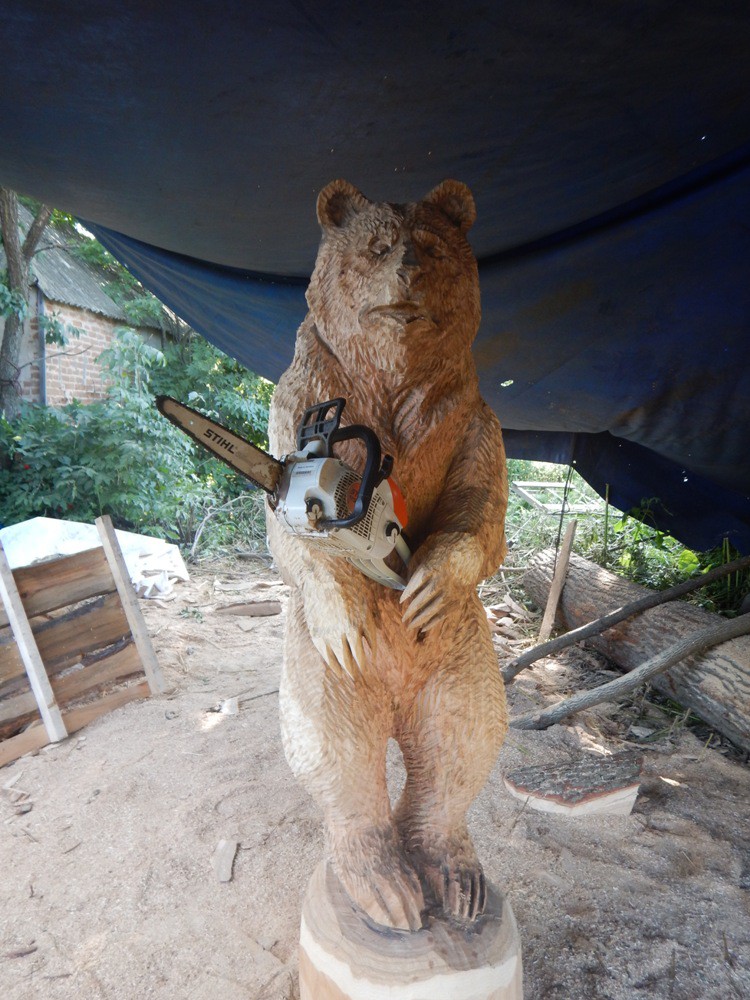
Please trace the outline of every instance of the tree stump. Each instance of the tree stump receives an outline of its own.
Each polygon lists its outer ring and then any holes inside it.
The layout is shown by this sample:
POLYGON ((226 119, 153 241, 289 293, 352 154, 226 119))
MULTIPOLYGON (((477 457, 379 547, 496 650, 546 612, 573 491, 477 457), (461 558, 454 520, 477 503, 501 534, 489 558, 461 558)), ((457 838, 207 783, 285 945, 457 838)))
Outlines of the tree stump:
MULTIPOLYGON (((689 709, 744 750, 750 750, 750 637, 744 636, 723 643, 699 655, 689 657, 649 681, 658 691, 689 709)), ((633 670, 648 659, 693 632, 709 628, 722 618, 698 607, 679 600, 648 610, 586 640, 625 671, 633 670)), ((620 577, 579 556, 573 555, 559 605, 559 616, 567 627, 575 628, 647 593, 647 589, 620 577)), ((523 584, 529 596, 540 606, 544 606, 552 579, 554 551, 546 550, 535 557, 523 579, 523 584)))
POLYGON ((300 1000, 522 1000, 522 972, 520 939, 510 905, 497 889, 489 884, 486 911, 473 926, 465 928, 447 921, 428 918, 427 927, 415 932, 388 930, 374 926, 355 909, 330 866, 322 861, 311 878, 302 912, 300 947, 300 1000))

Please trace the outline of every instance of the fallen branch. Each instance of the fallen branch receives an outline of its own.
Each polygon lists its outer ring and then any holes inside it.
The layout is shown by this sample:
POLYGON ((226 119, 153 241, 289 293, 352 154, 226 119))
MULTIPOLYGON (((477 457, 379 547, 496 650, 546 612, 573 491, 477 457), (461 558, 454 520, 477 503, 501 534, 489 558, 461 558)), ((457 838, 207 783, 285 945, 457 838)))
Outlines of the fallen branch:
POLYGON ((673 600, 731 574, 750 567, 750 556, 746 556, 690 579, 665 590, 652 592, 595 620, 570 631, 561 636, 538 645, 520 655, 506 665, 501 673, 506 684, 513 680, 521 671, 543 657, 550 656, 576 643, 605 631, 616 624, 648 609, 673 600))
POLYGON ((591 690, 580 692, 550 708, 538 713, 530 713, 511 721, 511 727, 519 729, 545 729, 573 713, 622 696, 633 691, 651 678, 690 656, 699 655, 719 644, 750 633, 750 613, 731 619, 727 619, 706 629, 691 634, 672 645, 625 675, 591 690))

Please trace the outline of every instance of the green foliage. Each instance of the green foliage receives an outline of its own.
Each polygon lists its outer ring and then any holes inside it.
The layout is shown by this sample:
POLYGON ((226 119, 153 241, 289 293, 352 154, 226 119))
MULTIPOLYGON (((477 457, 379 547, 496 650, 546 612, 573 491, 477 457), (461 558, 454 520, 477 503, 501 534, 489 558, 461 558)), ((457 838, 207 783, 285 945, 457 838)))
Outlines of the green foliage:
POLYGON ((660 505, 657 497, 642 500, 641 506, 623 515, 611 525, 613 540, 608 546, 608 567, 632 580, 654 589, 664 589, 694 575, 700 568, 699 555, 656 527, 654 510, 660 505))
POLYGON ((64 346, 68 343, 70 336, 78 338, 83 331, 79 328, 60 320, 58 312, 46 312, 38 317, 39 326, 43 331, 46 343, 60 346, 64 346))
MULTIPOLYGON (((712 610, 730 615, 737 614, 743 601, 750 593, 750 570, 734 572, 706 587, 702 592, 705 605, 712 610)), ((699 572, 707 572, 717 566, 725 565, 739 558, 740 554, 725 537, 722 545, 699 555, 699 572)))
POLYGON ((241 503, 247 482, 196 445, 161 416, 154 405, 154 395, 160 391, 184 399, 187 384, 201 401, 210 398, 218 408, 231 400, 231 419, 259 440, 265 440, 271 386, 196 338, 182 351, 189 374, 176 364, 171 349, 163 353, 129 330, 121 330, 116 343, 101 356, 114 381, 106 399, 87 405, 75 403, 57 409, 26 405, 15 420, 0 419, 0 520, 7 525, 38 515, 90 521, 104 512, 111 515, 117 526, 191 545, 199 530, 205 547, 216 548, 220 541, 230 547, 240 536, 244 545, 251 544, 243 520, 243 510, 256 543, 265 536, 258 522, 259 501, 241 503), (247 423, 255 414, 257 425, 247 423), (242 401, 235 404, 233 393, 242 401))
MULTIPOLYGON (((551 463, 517 459, 508 459, 507 463, 508 475, 508 480, 525 481, 538 481, 563 482, 566 478, 568 471, 568 466, 551 463)), ((579 475, 578 480, 586 489, 590 489, 579 475)))
MULTIPOLYGON (((639 507, 625 514, 603 505, 600 513, 577 516, 578 524, 574 545, 575 552, 630 580, 653 589, 664 589, 737 558, 740 554, 726 541, 719 548, 706 552, 693 551, 657 527, 658 498, 643 499, 639 507)), ((511 491, 506 522, 506 534, 511 544, 510 562, 524 565, 535 551, 556 545, 571 515, 563 515, 562 532, 559 516, 532 509, 516 494, 511 491)), ((736 614, 743 599, 750 591, 750 570, 729 576, 686 598, 719 613, 736 614)), ((568 467, 538 463, 509 461, 509 480, 562 482, 567 477, 568 467)), ((597 495, 574 470, 570 483, 578 493, 594 499, 597 495)))
POLYGON ((194 336, 170 345, 164 350, 165 365, 160 371, 152 373, 151 384, 154 394, 169 394, 200 410, 261 447, 267 447, 268 410, 274 385, 263 378, 251 374, 238 362, 219 351, 202 338, 194 336))
POLYGON ((14 314, 20 319, 24 319, 28 312, 28 303, 22 294, 17 291, 12 291, 8 286, 7 272, 0 272, 0 316, 7 317, 14 314))

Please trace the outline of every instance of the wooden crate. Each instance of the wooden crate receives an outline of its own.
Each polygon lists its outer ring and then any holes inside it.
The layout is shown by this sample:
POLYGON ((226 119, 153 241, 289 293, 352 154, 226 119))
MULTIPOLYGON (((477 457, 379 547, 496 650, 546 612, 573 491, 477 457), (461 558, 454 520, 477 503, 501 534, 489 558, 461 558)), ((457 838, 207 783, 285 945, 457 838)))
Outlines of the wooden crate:
POLYGON ((110 518, 105 516, 96 520, 102 547, 12 570, 0 542, 0 767, 50 742, 59 741, 96 718, 129 701, 165 691, 165 686, 110 518))

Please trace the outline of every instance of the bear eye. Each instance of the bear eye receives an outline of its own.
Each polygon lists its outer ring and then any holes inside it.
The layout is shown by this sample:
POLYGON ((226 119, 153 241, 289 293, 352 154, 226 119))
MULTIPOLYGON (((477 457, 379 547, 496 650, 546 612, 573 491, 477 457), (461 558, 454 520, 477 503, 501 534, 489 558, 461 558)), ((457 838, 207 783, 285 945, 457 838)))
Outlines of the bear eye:
POLYGON ((377 237, 370 241, 368 248, 371 254, 378 257, 386 255, 392 249, 392 245, 385 239, 381 237, 377 237))
POLYGON ((399 234, 398 227, 387 223, 380 226, 377 232, 374 233, 369 242, 368 246, 368 250, 370 254, 376 257, 381 257, 386 255, 392 251, 398 240, 399 234))
POLYGON ((432 231, 424 229, 420 229, 414 231, 414 241, 422 252, 434 259, 442 259, 448 256, 448 247, 440 237, 432 231))

